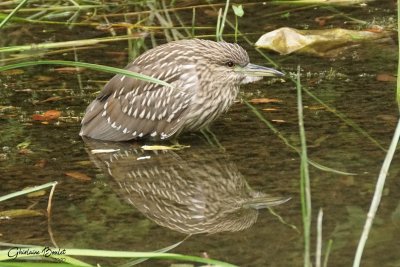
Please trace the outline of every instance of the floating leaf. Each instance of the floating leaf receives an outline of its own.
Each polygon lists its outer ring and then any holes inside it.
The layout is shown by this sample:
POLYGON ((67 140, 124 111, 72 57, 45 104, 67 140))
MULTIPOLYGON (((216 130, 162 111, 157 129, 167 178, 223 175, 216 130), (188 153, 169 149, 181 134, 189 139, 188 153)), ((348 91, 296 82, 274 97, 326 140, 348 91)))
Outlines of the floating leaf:
POLYGON ((178 145, 168 146, 158 145, 154 145, 148 146, 150 145, 145 145, 141 147, 144 150, 154 151, 155 150, 180 150, 185 148, 189 148, 191 146, 178 145))
POLYGON ((56 68, 53 70, 59 73, 80 73, 86 70, 85 68, 77 67, 59 67, 61 68, 56 68))
POLYGON ((12 69, 14 70, 9 70, 1 72, 2 75, 19 75, 24 73, 24 70, 22 69, 12 69))
POLYGON ((372 41, 377 40, 381 41, 385 39, 392 40, 389 32, 379 32, 348 30, 342 28, 319 30, 299 30, 287 27, 283 27, 265 34, 261 36, 255 45, 262 48, 273 50, 283 55, 295 52, 312 54, 320 56, 327 56, 331 57, 336 56, 345 49, 365 41, 372 41))
POLYGON ((95 149, 91 150, 92 155, 93 154, 108 153, 112 153, 120 151, 120 149, 95 149))
POLYGON ((32 115, 32 120, 37 121, 41 121, 45 123, 43 124, 48 124, 44 122, 47 122, 53 120, 55 120, 59 118, 61 114, 61 112, 57 110, 49 110, 42 114, 36 114, 32 115))
POLYGON ((34 78, 39 81, 46 82, 48 82, 54 80, 55 78, 50 76, 42 75, 36 75, 34 78))
POLYGON ((66 172, 65 175, 71 177, 71 178, 83 181, 90 181, 91 179, 90 177, 83 173, 79 172, 74 172, 75 171, 71 172, 66 172))
POLYGON ((381 121, 384 121, 389 123, 395 126, 397 121, 398 120, 396 116, 385 114, 379 114, 381 115, 377 115, 376 118, 377 119, 381 121))
POLYGON ((324 110, 327 109, 323 106, 304 106, 304 108, 311 110, 324 110))
POLYGON ((25 141, 23 142, 18 144, 17 147, 19 149, 28 148, 31 143, 30 141, 25 141))
MULTIPOLYGON (((31 198, 34 197, 38 197, 42 196, 46 194, 46 191, 44 190, 40 190, 38 191, 37 191, 27 194, 27 197, 31 198)), ((30 187, 29 188, 25 188, 25 189, 29 189, 30 187)))
POLYGON ((31 217, 36 216, 43 216, 44 214, 36 210, 22 209, 14 209, 12 210, 1 211, 0 214, 0 219, 9 218, 31 217))
POLYGON ((61 112, 56 110, 49 110, 47 111, 43 114, 47 121, 48 120, 54 120, 59 118, 61 114, 61 112))
POLYGON ((283 102, 282 100, 271 98, 257 98, 259 99, 254 99, 247 101, 253 104, 270 103, 278 103, 283 102))
POLYGON ((75 163, 82 166, 92 166, 93 162, 92 164, 92 161, 88 160, 85 160, 76 162, 75 163))
POLYGON ((321 27, 325 25, 327 20, 333 19, 336 16, 323 16, 315 18, 315 22, 317 22, 321 27))
POLYGON ((142 160, 149 159, 152 157, 150 156, 141 156, 143 157, 138 157, 137 160, 142 160))
POLYGON ((389 74, 381 73, 376 76, 376 80, 378 81, 387 82, 396 82, 397 80, 398 79, 394 76, 389 74))
POLYGON ((381 26, 377 25, 373 25, 369 28, 365 30, 368 31, 377 33, 380 33, 385 31, 385 28, 381 26))
POLYGON ((290 17, 290 12, 287 12, 281 15, 279 16, 282 18, 289 19, 290 17))
POLYGON ((39 114, 33 114, 32 116, 32 120, 37 121, 44 121, 45 119, 43 115, 39 114))

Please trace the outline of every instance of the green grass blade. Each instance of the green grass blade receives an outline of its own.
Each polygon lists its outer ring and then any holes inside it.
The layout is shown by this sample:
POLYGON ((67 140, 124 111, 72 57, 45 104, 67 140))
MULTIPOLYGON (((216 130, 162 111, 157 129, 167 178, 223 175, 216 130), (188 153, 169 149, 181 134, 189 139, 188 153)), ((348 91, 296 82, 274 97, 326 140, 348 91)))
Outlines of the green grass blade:
POLYGON ((300 79, 300 66, 298 66, 296 83, 297 95, 298 120, 299 126, 299 132, 301 144, 301 159, 300 172, 301 180, 300 184, 301 190, 301 201, 303 224, 304 230, 303 234, 304 238, 304 267, 308 267, 311 266, 310 255, 310 240, 311 216, 311 193, 308 163, 307 148, 305 131, 304 127, 304 123, 302 95, 302 89, 300 79))
MULTIPOLYGON (((398 46, 398 63, 397 80, 397 101, 399 110, 400 112, 400 46, 398 46)), ((398 40, 400 40, 400 29, 400 0, 398 0, 397 3, 397 12, 398 34, 398 40)))
POLYGON ((221 21, 222 13, 222 9, 219 9, 218 12, 217 22, 216 29, 216 41, 221 41, 221 38, 219 34, 220 30, 221 21))
POLYGON ((76 259, 75 258, 63 255, 59 258, 63 258, 64 262, 71 265, 75 266, 88 267, 93 267, 93 265, 86 263, 80 260, 76 259))
MULTIPOLYGON (((77 265, 66 263, 52 262, 54 263, 34 262, 27 262, 25 261, 21 262, 13 261, 11 262, 1 262, 1 267, 84 267, 84 265, 77 265)), ((88 265, 91 266, 93 265, 88 265)))
MULTIPOLYGON (((79 256, 100 257, 123 258, 143 258, 162 259, 177 260, 195 262, 209 264, 216 266, 223 267, 237 267, 231 264, 216 260, 211 259, 192 256, 188 256, 179 254, 167 253, 145 252, 116 251, 102 250, 80 249, 65 249, 65 255, 72 256, 79 256)), ((8 260, 10 259, 8 255, 9 250, 0 250, 0 261, 8 260)), ((42 251, 44 247, 33 247, 29 249, 32 251, 42 251)), ((26 259, 33 256, 20 254, 17 259, 26 259)))
POLYGON ((13 9, 11 13, 0 22, 0 29, 13 17, 16 12, 18 12, 18 10, 29 0, 22 0, 18 5, 18 6, 13 9))
POLYGON ((222 14, 221 22, 219 30, 219 35, 221 40, 223 40, 222 36, 224 29, 227 15, 228 9, 229 11, 229 6, 230 0, 226 0, 226 2, 223 15, 222 14))
POLYGON ((193 7, 192 12, 192 20, 191 33, 191 37, 194 38, 195 36, 195 28, 196 12, 196 8, 193 7))
POLYGON ((320 207, 317 219, 317 242, 315 255, 315 267, 321 267, 322 253, 322 229, 323 213, 323 209, 321 208, 320 207))
POLYGON ((333 241, 331 238, 328 242, 325 252, 324 261, 323 263, 323 267, 328 267, 329 256, 332 248, 333 241))
POLYGON ((381 200, 384 187, 386 179, 389 169, 390 165, 398 145, 400 137, 400 120, 399 118, 397 125, 394 135, 380 171, 378 179, 376 185, 373 197, 368 214, 366 221, 365 220, 364 228, 359 241, 354 261, 353 263, 353 267, 359 267, 364 248, 367 241, 368 237, 370 231, 377 211, 381 200))
POLYGON ((0 53, 20 52, 25 51, 34 51, 51 49, 58 48, 66 48, 84 46, 96 45, 96 44, 108 42, 122 41, 124 40, 139 39, 143 36, 121 35, 122 36, 108 37, 100 38, 86 39, 70 41, 58 42, 44 43, 25 45, 18 46, 2 47, 0 49, 0 53))
MULTIPOLYGON (((78 6, 72 5, 67 6, 61 5, 49 5, 48 7, 38 6, 40 7, 28 8, 24 8, 19 11, 26 13, 45 11, 68 11, 85 10, 97 8, 103 8, 107 6, 108 5, 82 5, 78 6)), ((5 8, 4 12, 8 12, 12 10, 6 9, 5 8)))
MULTIPOLYGON (((169 251, 179 246, 180 245, 190 237, 190 235, 189 235, 182 240, 174 244, 164 248, 159 249, 152 252, 164 253, 169 251)), ((147 258, 142 258, 132 261, 128 262, 120 266, 121 267, 130 267, 141 263, 149 259, 147 258)))
MULTIPOLYGON (((247 101, 245 100, 243 101, 250 109, 267 127, 271 129, 276 136, 283 141, 285 145, 297 152, 300 156, 301 151, 296 147, 289 142, 267 119, 252 105, 247 101)), ((314 167, 323 171, 335 173, 345 175, 358 175, 355 173, 346 172, 334 169, 320 164, 312 160, 308 159, 308 163, 314 167)))
POLYGON ((305 92, 317 102, 320 104, 330 112, 337 116, 339 118, 345 123, 351 127, 359 133, 365 137, 382 150, 386 152, 386 149, 376 140, 363 129, 351 120, 347 118, 342 114, 333 108, 330 107, 321 100, 316 96, 309 90, 307 88, 303 87, 303 91, 305 92))
POLYGON ((321 170, 326 172, 330 172, 342 175, 359 175, 356 173, 346 172, 334 169, 320 164, 310 159, 308 159, 308 163, 314 167, 321 170))
POLYGON ((58 182, 51 182, 42 185, 29 188, 16 192, 0 197, 0 202, 4 201, 8 199, 13 198, 18 196, 27 194, 33 192, 41 190, 46 188, 55 186, 58 182))
POLYGON ((88 63, 71 61, 49 60, 45 60, 43 61, 34 61, 24 62, 3 66, 0 67, 0 71, 30 66, 43 65, 63 65, 79 67, 88 68, 94 70, 111 73, 119 74, 124 75, 135 78, 141 80, 158 84, 172 88, 172 86, 165 82, 146 75, 134 72, 128 70, 111 67, 107 66, 88 63))

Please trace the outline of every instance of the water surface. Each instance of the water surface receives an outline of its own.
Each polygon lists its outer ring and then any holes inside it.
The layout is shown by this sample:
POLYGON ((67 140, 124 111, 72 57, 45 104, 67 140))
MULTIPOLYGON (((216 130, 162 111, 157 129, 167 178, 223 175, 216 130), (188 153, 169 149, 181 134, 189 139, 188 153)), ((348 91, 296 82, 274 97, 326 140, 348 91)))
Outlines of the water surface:
MULTIPOLYGON (((118 187, 116 178, 135 170, 140 177, 146 177, 136 165, 121 164, 118 175, 109 176, 104 164, 107 158, 93 159, 88 145, 78 136, 80 126, 79 121, 87 105, 112 75, 87 70, 79 74, 56 72, 52 66, 25 68, 22 74, 1 74, 0 95, 0 170, 1 196, 30 186, 58 180, 53 200, 51 222, 44 216, 0 220, 0 239, 4 242, 41 245, 57 245, 64 248, 86 248, 116 250, 151 251, 165 247, 184 239, 190 231, 183 226, 177 229, 130 203, 118 187), (62 119, 48 124, 32 121, 32 114, 52 109, 62 110, 62 119), (77 171, 90 177, 89 181, 74 179, 65 174, 77 171), (55 101, 44 101, 52 97, 60 97, 55 101), (21 143, 29 144, 25 149, 21 149, 21 143)), ((310 166, 313 211, 312 250, 314 250, 315 222, 318 210, 324 209, 323 237, 324 247, 331 238, 333 245, 328 266, 349 266, 352 262, 379 171, 394 131, 398 113, 395 101, 395 82, 378 81, 377 74, 393 75, 396 71, 397 48, 394 41, 387 43, 369 43, 351 49, 339 57, 326 58, 304 55, 280 56, 272 53, 268 54, 286 73, 294 73, 299 64, 302 70, 302 84, 333 110, 328 109, 304 93, 304 116, 309 158, 320 164, 356 175, 344 175, 322 171, 310 166)), ((229 111, 212 125, 211 129, 218 139, 223 149, 210 145, 200 133, 181 136, 180 142, 192 147, 183 151, 168 152, 160 155, 147 154, 140 150, 132 157, 153 156, 149 166, 158 169, 158 178, 169 172, 169 179, 180 178, 196 187, 208 192, 207 186, 215 188, 220 182, 246 185, 235 191, 237 197, 244 197, 251 192, 261 192, 277 197, 291 197, 290 201, 273 209, 285 223, 265 209, 248 216, 239 210, 235 212, 235 221, 250 217, 243 226, 224 233, 224 226, 212 234, 201 233, 192 236, 172 252, 215 258, 243 266, 303 266, 303 244, 299 176, 299 155, 288 146, 243 103, 239 100, 229 111), (198 179, 206 174, 203 185, 198 179), (180 172, 167 171, 172 166, 180 172)), ((396 156, 391 167, 382 202, 363 257, 362 266, 400 266, 399 221, 399 160, 396 156)), ((244 86, 240 97, 247 100, 258 98, 274 98, 281 101, 255 105, 259 112, 294 146, 299 147, 296 89, 290 78, 268 80, 244 86)), ((258 4, 245 6, 245 16, 238 21, 242 32, 255 33, 247 37, 254 42, 264 32, 283 26, 316 29, 321 28, 314 22, 315 17, 333 15, 333 11, 318 7, 291 12, 289 16, 267 16, 280 10, 284 14, 290 7, 258 4)), ((2 42, 7 45, 107 36, 107 32, 103 32, 87 27, 76 27, 70 30, 61 26, 21 25, 9 28, 2 42), (18 38, 8 33, 28 32, 33 33, 18 38)), ((127 45, 125 41, 76 52, 81 61, 121 67, 127 63, 127 45)), ((346 15, 369 22, 383 23, 395 18, 394 3, 377 3, 364 7, 337 7, 346 15)), ((1 209, 33 209, 45 212, 47 204, 47 196, 29 198, 21 197, 3 202, 1 209)), ((210 9, 196 11, 199 25, 214 26, 216 19, 210 9)), ((246 48, 253 63, 268 65, 267 61, 240 37, 238 42, 246 48)), ((345 23, 346 18, 338 17, 327 22, 326 28, 335 27, 358 28, 345 23)), ((49 58, 74 60, 73 52, 66 52, 49 58)), ((182 11, 181 16, 186 24, 191 25, 191 12, 182 11)), ((229 199, 235 197, 219 188, 214 195, 229 199)), ((156 36, 158 43, 165 42, 161 31, 156 36)), ((224 212, 234 204, 228 202, 219 212, 224 212)), ((212 226, 201 226, 199 232, 207 232, 212 226)), ((161 266, 169 266, 170 262, 158 261, 161 266)), ((155 262, 146 262, 143 266, 154 266, 155 262)), ((178 189, 182 182, 173 180, 178 189)), ((105 259, 102 264, 116 264, 105 259)))

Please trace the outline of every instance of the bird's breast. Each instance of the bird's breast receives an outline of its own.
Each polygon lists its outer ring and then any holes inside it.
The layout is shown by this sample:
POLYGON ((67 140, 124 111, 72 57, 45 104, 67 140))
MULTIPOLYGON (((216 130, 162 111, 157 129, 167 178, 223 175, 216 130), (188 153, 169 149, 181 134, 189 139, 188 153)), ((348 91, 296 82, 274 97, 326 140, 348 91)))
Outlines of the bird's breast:
POLYGON ((191 102, 190 109, 187 115, 185 126, 184 126, 186 131, 195 131, 203 128, 219 117, 222 113, 226 112, 233 103, 237 96, 239 90, 239 86, 228 86, 229 90, 224 91, 219 88, 213 88, 209 93, 205 93, 197 94, 193 97, 191 102))

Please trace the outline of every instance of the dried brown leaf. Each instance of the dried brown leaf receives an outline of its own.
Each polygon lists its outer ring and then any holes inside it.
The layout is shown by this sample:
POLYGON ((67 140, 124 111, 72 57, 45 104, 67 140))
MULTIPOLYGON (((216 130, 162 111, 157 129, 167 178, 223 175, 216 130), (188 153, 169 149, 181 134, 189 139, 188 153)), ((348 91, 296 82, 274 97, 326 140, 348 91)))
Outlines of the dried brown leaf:
POLYGON ((50 76, 42 75, 39 75, 35 76, 35 79, 39 81, 46 82, 48 82, 54 80, 55 78, 50 76))
POLYGON ((41 159, 37 161, 34 166, 40 168, 44 168, 46 166, 47 162, 47 160, 43 159, 41 159))
POLYGON ((326 108, 323 106, 304 106, 304 108, 311 110, 323 110, 326 108))
POLYGON ((45 119, 45 117, 43 115, 39 114, 33 114, 32 116, 32 120, 37 121, 44 121, 45 119))
POLYGON ((397 78, 394 76, 389 74, 383 73, 376 75, 376 79, 377 81, 386 82, 393 82, 397 81, 397 78))
POLYGON ((46 121, 58 119, 60 117, 61 113, 60 111, 56 110, 50 110, 46 111, 43 115, 44 116, 46 121))
POLYGON ((73 172, 66 172, 65 175, 74 179, 84 181, 89 181, 92 179, 89 176, 83 173, 79 172, 71 171, 73 172))
POLYGON ((85 68, 79 67, 62 67, 58 68, 55 68, 54 71, 60 73, 80 73, 86 70, 85 68))

